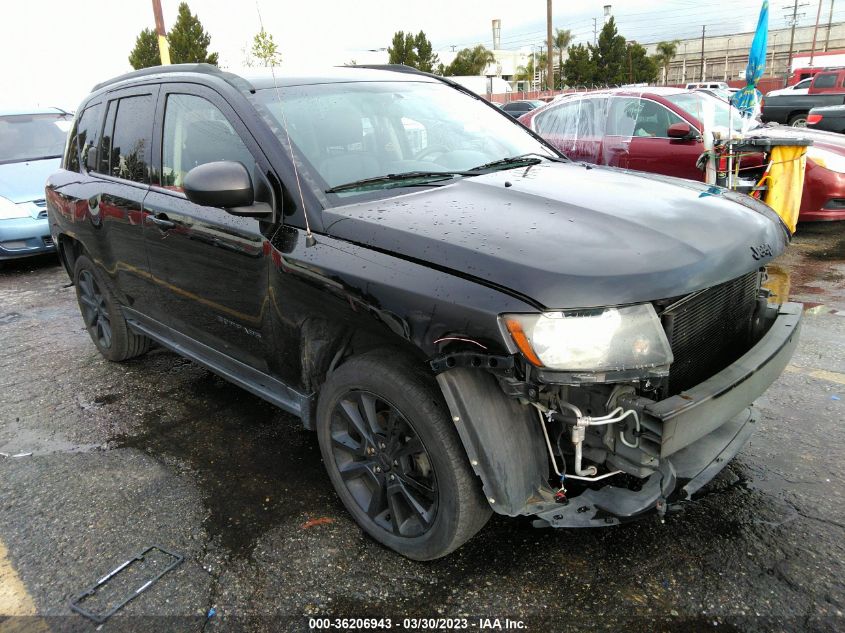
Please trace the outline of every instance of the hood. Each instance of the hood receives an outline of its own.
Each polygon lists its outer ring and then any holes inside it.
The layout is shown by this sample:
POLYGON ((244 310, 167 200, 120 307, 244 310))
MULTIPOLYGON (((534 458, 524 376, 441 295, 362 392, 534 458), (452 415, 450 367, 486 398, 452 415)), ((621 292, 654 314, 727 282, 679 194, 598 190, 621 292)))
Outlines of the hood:
POLYGON ((0 195, 16 203, 44 199, 46 181, 50 175, 58 169, 61 158, 49 158, 47 159, 0 164, 0 195))
POLYGON ((783 251, 788 239, 784 227, 772 210, 753 199, 719 188, 684 180, 573 163, 544 163, 533 167, 501 171, 410 194, 325 210, 322 215, 328 235, 429 264, 532 300, 539 307, 555 309, 615 305, 674 297, 727 281, 755 269, 783 251))

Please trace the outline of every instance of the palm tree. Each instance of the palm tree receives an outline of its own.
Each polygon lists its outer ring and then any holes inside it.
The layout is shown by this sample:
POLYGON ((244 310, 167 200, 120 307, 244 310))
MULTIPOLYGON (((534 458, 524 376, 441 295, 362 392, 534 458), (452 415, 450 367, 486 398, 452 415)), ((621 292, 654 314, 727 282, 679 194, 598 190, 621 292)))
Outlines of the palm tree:
POLYGON ((472 69, 478 69, 473 74, 481 74, 486 67, 496 61, 494 53, 482 45, 477 45, 470 51, 470 61, 472 69))
POLYGON ((657 53, 655 56, 660 66, 664 71, 663 81, 664 85, 667 83, 668 75, 668 66, 677 53, 677 47, 679 43, 679 40, 674 40, 672 41, 662 41, 657 44, 656 49, 657 53))
POLYGON ((553 46, 558 52, 558 56, 559 66, 558 64, 560 82, 558 87, 563 88, 563 56, 564 52, 569 46, 572 43, 573 37, 571 30, 565 29, 556 29, 553 41, 553 46))

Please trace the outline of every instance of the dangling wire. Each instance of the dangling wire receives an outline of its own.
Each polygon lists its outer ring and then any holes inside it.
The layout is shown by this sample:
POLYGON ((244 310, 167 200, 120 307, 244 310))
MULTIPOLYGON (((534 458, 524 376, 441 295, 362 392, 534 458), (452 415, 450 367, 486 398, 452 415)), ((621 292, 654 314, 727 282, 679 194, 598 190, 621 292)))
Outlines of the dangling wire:
MULTIPOLYGON (((274 68, 275 64, 271 64, 270 69, 276 97, 280 107, 280 112, 292 163, 299 196, 301 202, 306 229, 306 248, 316 244, 316 240, 312 233, 309 221, 296 159, 294 153, 288 127, 287 119, 285 114, 274 68)), ((256 0, 256 8, 258 15, 261 30, 263 31, 263 23, 260 12, 259 4, 258 0, 256 0)))

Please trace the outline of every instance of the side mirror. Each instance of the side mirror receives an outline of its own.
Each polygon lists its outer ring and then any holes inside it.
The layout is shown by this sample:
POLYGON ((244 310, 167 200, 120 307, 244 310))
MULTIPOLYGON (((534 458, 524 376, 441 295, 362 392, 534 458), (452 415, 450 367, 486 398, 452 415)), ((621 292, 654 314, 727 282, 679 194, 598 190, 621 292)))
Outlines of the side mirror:
POLYGON ((190 170, 185 176, 183 182, 183 187, 188 200, 199 205, 217 207, 228 209, 235 207, 247 207, 254 204, 254 193, 251 178, 248 171, 241 163, 228 161, 217 161, 199 165, 190 170))
POLYGON ((686 140, 694 138, 698 135, 687 122, 679 122, 670 125, 667 130, 668 137, 675 139, 682 139, 686 140))

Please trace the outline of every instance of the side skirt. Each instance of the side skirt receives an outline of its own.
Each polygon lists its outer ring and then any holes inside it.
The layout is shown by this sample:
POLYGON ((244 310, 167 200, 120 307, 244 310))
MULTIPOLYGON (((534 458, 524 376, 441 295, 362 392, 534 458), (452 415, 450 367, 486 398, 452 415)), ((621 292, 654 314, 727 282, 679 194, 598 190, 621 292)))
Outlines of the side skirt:
POLYGON ((180 333, 164 324, 127 307, 123 307, 124 316, 133 330, 146 336, 174 352, 196 363, 291 414, 298 416, 307 430, 314 430, 315 394, 303 394, 293 387, 254 368, 217 351, 208 346, 180 333))

